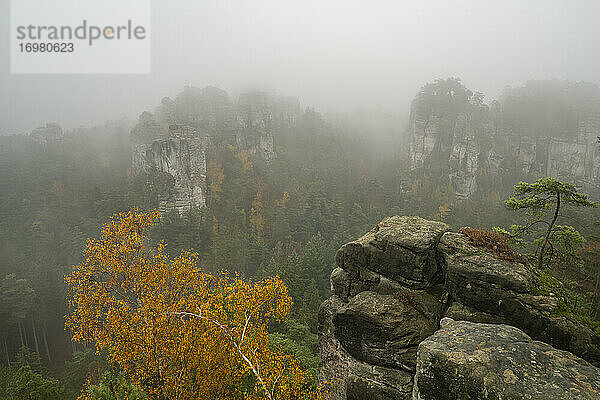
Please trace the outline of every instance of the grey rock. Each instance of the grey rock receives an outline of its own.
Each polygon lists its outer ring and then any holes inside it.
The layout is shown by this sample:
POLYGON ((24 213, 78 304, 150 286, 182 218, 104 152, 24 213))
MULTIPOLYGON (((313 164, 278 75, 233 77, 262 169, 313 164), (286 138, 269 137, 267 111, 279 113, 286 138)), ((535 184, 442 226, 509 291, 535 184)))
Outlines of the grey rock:
POLYGON ((557 299, 549 296, 535 296, 528 294, 520 294, 506 301, 501 306, 501 313, 509 323, 521 329, 533 338, 547 343, 556 348, 569 351, 595 365, 600 367, 600 338, 589 327, 574 319, 569 318, 559 312, 557 299))
POLYGON ((319 382, 327 382, 331 384, 332 388, 330 395, 330 400, 344 400, 347 398, 346 389, 346 383, 348 379, 349 371, 349 363, 350 357, 334 334, 334 328, 332 319, 336 312, 345 306, 342 300, 338 297, 334 295, 323 302, 320 307, 318 317, 319 347, 319 351, 320 357, 319 361, 318 376, 319 382))
MULTIPOLYGON (((498 291, 508 291, 518 293, 529 293, 533 286, 533 276, 530 270, 522 263, 504 260, 483 248, 473 246, 465 235, 459 233, 447 232, 442 237, 439 244, 439 250, 443 255, 446 266, 446 283, 452 294, 456 296, 461 302, 483 309, 490 310, 495 308, 494 304, 483 304, 479 307, 479 303, 487 301, 487 296, 481 296, 492 287, 498 291)), ((496 302, 502 298, 494 298, 492 301, 496 302)))
POLYGON ((381 294, 394 294, 403 289, 404 287, 398 283, 368 269, 362 268, 353 276, 341 268, 337 267, 332 272, 330 277, 331 289, 334 293, 345 301, 348 301, 348 298, 364 291, 372 291, 381 294))
POLYGON ((238 111, 237 115, 238 127, 236 135, 236 143, 250 154, 257 154, 268 160, 274 156, 274 118, 272 110, 269 103, 269 97, 266 93, 257 91, 252 91, 240 94, 237 107, 238 111))
POLYGON ((493 102, 492 107, 476 106, 468 102, 453 108, 439 106, 434 102, 425 108, 417 97, 411 108, 408 130, 409 137, 408 156, 411 170, 432 168, 444 170, 458 200, 470 198, 477 190, 477 177, 487 174, 502 174, 505 170, 512 169, 514 173, 528 174, 535 173, 553 177, 583 187, 587 192, 598 193, 600 186, 600 153, 597 148, 597 138, 600 134, 600 118, 597 109, 584 112, 572 126, 560 136, 535 138, 528 132, 513 132, 511 123, 507 121, 499 102, 493 102))
POLYGON ((501 315, 505 304, 509 300, 514 298, 516 293, 529 293, 533 286, 533 275, 524 264, 500 259, 485 249, 471 245, 468 238, 464 235, 458 233, 448 232, 442 236, 438 248, 445 262, 446 276, 446 285, 453 298, 464 305, 492 314, 501 315))
POLYGON ((365 236, 342 247, 336 255, 337 268, 331 274, 333 297, 322 304, 319 317, 321 356, 319 380, 335 382, 335 399, 405 399, 409 394, 410 378, 416 369, 420 380, 414 387, 414 399, 475 399, 552 398, 553 389, 563 398, 594 398, 597 393, 597 369, 592 365, 600 366, 600 338, 587 326, 562 314, 556 297, 532 295, 535 284, 531 271, 521 263, 504 260, 483 248, 473 246, 465 235, 447 232, 446 225, 415 218, 393 217, 383 221, 365 236), (438 346, 451 354, 455 349, 461 358, 436 361, 438 346), (443 315, 464 321, 448 334, 448 329, 455 322, 444 317, 445 325, 436 333, 443 315), (432 349, 432 357, 417 352, 421 348, 432 349), (573 377, 581 388, 581 393, 568 381, 573 377), (572 371, 575 375, 567 376, 564 371, 572 371), (544 374, 553 377, 544 382, 544 374))
POLYGON ((566 351, 557 350, 545 343, 534 341, 527 335, 515 327, 493 324, 480 324, 463 321, 458 322, 448 318, 444 318, 438 331, 419 345, 417 369, 413 394, 414 400, 456 400, 479 399, 513 400, 520 399, 540 400, 555 399, 593 399, 600 398, 600 369, 566 351))
POLYGON ((350 280, 349 274, 344 270, 338 267, 336 267, 332 272, 330 276, 330 287, 332 292, 337 296, 343 300, 348 301, 349 294, 351 285, 350 280))
POLYGON ((411 399, 412 395, 413 381, 413 373, 401 370, 372 365, 351 359, 349 365, 349 375, 346 384, 347 400, 406 400, 411 399))
MULTIPOLYGON (((439 250, 444 256, 447 271, 446 284, 453 298, 478 313, 477 317, 464 319, 480 322, 505 322, 521 329, 536 340, 540 340, 560 349, 570 351, 596 365, 600 365, 600 339, 586 326, 559 314, 557 299, 547 296, 532 296, 530 293, 533 287, 533 277, 529 269, 521 263, 502 260, 484 249, 472 246, 464 235, 448 232, 440 239, 439 250), (498 320, 482 318, 482 313, 497 316, 498 320)), ((451 316, 457 310, 449 310, 451 316)))
POLYGON ((403 299, 413 304, 430 319, 431 322, 436 326, 443 315, 446 305, 444 299, 448 296, 444 286, 437 285, 424 290, 410 289, 381 275, 364 268, 359 271, 359 275, 353 279, 349 273, 338 267, 333 270, 330 278, 331 288, 335 295, 347 302, 351 298, 362 292, 369 291, 382 295, 394 295, 396 298, 403 299))
POLYGON ((132 159, 133 168, 136 173, 143 171, 155 171, 168 174, 173 178, 174 186, 171 195, 159 197, 159 212, 164 213, 172 209, 177 210, 180 214, 193 208, 204 206, 206 199, 206 148, 208 144, 207 138, 201 137, 195 129, 186 125, 174 124, 169 126, 168 134, 164 134, 160 125, 149 115, 145 113, 140 118, 140 124, 134 128, 133 134, 135 138, 132 159))
POLYGON ((482 323, 507 323, 506 319, 499 316, 483 312, 464 305, 460 303, 456 302, 452 302, 446 311, 444 316, 458 321, 466 321, 482 323))
POLYGON ((60 125, 56 123, 49 122, 43 127, 39 127, 35 129, 30 133, 30 137, 35 141, 43 146, 55 144, 61 144, 64 139, 64 133, 60 125))
POLYGON ((436 248, 438 242, 443 233, 450 229, 448 225, 440 222, 427 221, 419 217, 396 217, 385 218, 369 232, 359 239, 344 245, 336 254, 336 262, 338 266, 348 272, 352 277, 356 277, 363 268, 376 272, 392 280, 413 288, 422 288, 435 285, 443 279, 443 272, 436 248))
POLYGON ((168 118, 166 118, 168 124, 179 123, 194 127, 202 136, 233 138, 236 130, 236 112, 234 104, 230 101, 227 92, 216 87, 209 86, 202 89, 191 87, 186 87, 182 92, 177 95, 175 101, 163 101, 159 111, 168 118))
POLYGON ((399 299, 391 295, 381 295, 374 292, 365 291, 356 295, 333 315, 334 334, 347 352, 355 359, 376 365, 395 368, 402 368, 408 371, 414 370, 417 346, 420 342, 435 331, 436 327, 425 313, 415 304, 409 301, 399 299))

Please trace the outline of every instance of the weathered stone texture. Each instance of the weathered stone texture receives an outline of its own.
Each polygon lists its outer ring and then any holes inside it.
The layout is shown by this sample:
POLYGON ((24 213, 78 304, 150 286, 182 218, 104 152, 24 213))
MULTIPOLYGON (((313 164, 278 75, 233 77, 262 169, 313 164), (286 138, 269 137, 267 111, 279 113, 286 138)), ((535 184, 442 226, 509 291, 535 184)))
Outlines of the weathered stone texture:
MULTIPOLYGON (((137 173, 150 170, 170 174, 174 181, 173 193, 167 197, 159 199, 161 212, 175 209, 182 212, 205 204, 206 189, 205 178, 207 153, 210 141, 214 138, 225 139, 251 155, 259 156, 268 161, 275 157, 274 136, 277 132, 294 127, 303 114, 297 99, 293 97, 280 98, 257 91, 242 93, 236 105, 230 101, 227 92, 215 87, 200 89, 193 87, 187 87, 173 100, 165 96, 153 113, 147 112, 141 113, 138 124, 131 131, 132 147, 132 170, 137 173)), ((43 135, 36 133, 36 137, 43 135)))
POLYGON ((544 398, 533 396, 539 392, 549 399, 553 389, 566 398, 586 398, 582 393, 597 394, 597 369, 587 362, 600 366, 600 339, 588 326, 560 314, 556 297, 532 295, 536 282, 530 269, 522 263, 501 259, 485 249, 473 246, 465 235, 453 232, 444 224, 413 217, 391 217, 382 221, 364 236, 341 247, 336 256, 337 267, 331 274, 332 297, 322 304, 319 316, 320 361, 319 380, 334 382, 333 400, 358 399, 410 399, 413 386, 413 373, 418 374, 413 393, 414 399, 483 399, 544 398), (572 382, 565 378, 573 371, 583 385, 581 393, 574 392, 572 382), (470 322, 450 329, 452 320, 443 316, 470 322), (546 375, 551 372, 558 376, 546 382, 546 375), (440 320, 448 322, 439 331, 440 320), (537 352, 535 356, 525 357, 532 351, 537 352), (526 397, 515 397, 522 392, 526 397), (545 342, 533 342, 531 338, 545 342))
POLYGON ((479 399, 515 400, 520 399, 540 400, 555 399, 593 399, 600 398, 600 369, 566 351, 557 350, 547 344, 535 341, 518 329, 510 326, 498 324, 480 324, 444 318, 441 323, 441 329, 420 344, 419 349, 413 396, 414 400, 456 400, 479 399))
POLYGON ((138 143, 134 145, 132 159, 134 172, 151 171, 169 174, 173 179, 173 192, 166 196, 159 198, 159 211, 163 213, 173 209, 181 213, 188 211, 192 208, 204 206, 206 193, 206 155, 207 139, 199 136, 194 128, 184 125, 174 124, 169 127, 168 135, 164 135, 159 124, 145 114, 144 121, 134 128, 134 133, 137 138, 142 137, 138 143))
POLYGON ((332 320, 336 312, 344 307, 343 301, 334 295, 322 303, 319 310, 318 321, 319 343, 319 352, 320 356, 318 374, 318 378, 320 382, 326 382, 332 385, 331 399, 347 399, 346 385, 348 380, 350 356, 336 337, 334 333, 334 326, 332 320))
POLYGON ((440 265, 436 249, 437 244, 443 233, 450 229, 448 225, 438 222, 428 221, 418 217, 390 217, 382 221, 364 236, 357 240, 344 245, 336 254, 336 264, 352 276, 356 276, 364 268, 378 273, 388 278, 415 288, 427 287, 441 281, 443 272, 440 265))
POLYGON ((526 132, 513 132, 502 125, 502 118, 484 110, 475 110, 465 106, 463 110, 453 110, 423 109, 413 104, 408 127, 409 137, 408 155, 411 170, 434 167, 446 169, 448 179, 458 200, 470 198, 477 190, 477 177, 486 173, 501 174, 508 168, 515 168, 521 174, 539 173, 585 187, 589 191, 596 193, 600 190, 600 151, 597 145, 597 138, 600 134, 600 119, 594 113, 580 118, 577 128, 560 137, 546 137, 536 138, 528 136, 526 132))
POLYGON ((335 335, 348 353, 356 359, 376 365, 404 369, 409 371, 414 369, 417 345, 425 338, 434 332, 436 327, 422 311, 408 300, 397 298, 391 295, 382 295, 365 290, 350 299, 348 303, 334 314, 332 321, 335 328, 335 335))
POLYGON ((523 330, 535 339, 544 341, 558 348, 570 351, 579 356, 594 362, 600 362, 600 339, 592 333, 590 328, 560 315, 556 298, 547 296, 534 296, 530 294, 534 285, 533 275, 527 266, 521 263, 504 260, 485 250, 471 245, 463 234, 448 232, 440 239, 439 250, 443 255, 446 266, 446 285, 455 300, 476 310, 493 315, 502 320, 523 330))
POLYGON ((240 95, 237 108, 238 112, 237 116, 238 126, 236 137, 236 141, 239 146, 244 149, 250 154, 257 154, 261 155, 266 159, 272 158, 274 154, 274 141, 273 137, 274 125, 274 119, 267 94, 263 92, 248 92, 240 95))

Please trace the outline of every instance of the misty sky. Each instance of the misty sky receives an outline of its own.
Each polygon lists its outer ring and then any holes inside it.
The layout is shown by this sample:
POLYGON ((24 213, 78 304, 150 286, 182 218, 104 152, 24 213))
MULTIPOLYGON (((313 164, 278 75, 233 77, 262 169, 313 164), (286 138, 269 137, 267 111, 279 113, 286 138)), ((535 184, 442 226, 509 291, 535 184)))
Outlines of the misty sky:
POLYGON ((287 95, 297 95, 304 106, 313 106, 322 112, 352 112, 360 107, 407 114, 410 101, 421 85, 438 77, 459 76, 468 87, 496 98, 505 85, 518 85, 526 80, 554 78, 600 82, 600 0, 547 0, 485 1, 423 0, 417 1, 287 0, 155 0, 152 4, 152 73, 148 75, 10 75, 9 54, 10 0, 0 0, 0 134, 27 132, 47 121, 55 121, 67 128, 102 123, 105 119, 136 118, 141 111, 155 107, 163 96, 175 96, 185 85, 222 87, 234 95, 247 88, 265 88, 287 95))

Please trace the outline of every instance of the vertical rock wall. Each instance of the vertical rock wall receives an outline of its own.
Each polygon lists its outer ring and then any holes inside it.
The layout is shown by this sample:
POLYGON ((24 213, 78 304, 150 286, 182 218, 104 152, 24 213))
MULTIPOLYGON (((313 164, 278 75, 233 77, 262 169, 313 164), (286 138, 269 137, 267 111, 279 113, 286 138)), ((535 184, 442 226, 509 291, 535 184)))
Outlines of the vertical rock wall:
POLYGON ((173 192, 166 196, 159 198, 159 211, 163 213, 173 209, 181 213, 188 211, 192 208, 204 206, 206 201, 206 150, 208 143, 207 138, 199 136, 195 128, 179 124, 173 124, 169 126, 168 133, 164 136, 161 126, 147 114, 134 129, 135 137, 132 159, 133 168, 135 172, 150 171, 169 174, 173 179, 173 192))
POLYGON ((60 125, 56 123, 46 123, 45 127, 39 127, 35 129, 30 133, 30 137, 38 143, 42 145, 58 144, 62 143, 64 138, 64 134, 62 129, 60 125))
POLYGON ((274 117, 268 101, 268 96, 262 92, 248 92, 240 95, 237 107, 237 114, 238 128, 236 136, 236 142, 239 147, 245 149, 249 154, 256 155, 260 155, 267 160, 273 157, 274 153, 274 140, 273 136, 274 126, 274 117))
MULTIPOLYGON (((463 87, 468 99, 453 98, 455 92, 449 89, 448 94, 427 91, 427 85, 412 104, 409 125, 409 163, 412 170, 421 169, 426 170, 435 169, 444 171, 458 200, 470 198, 477 189, 477 177, 486 174, 500 174, 512 168, 514 173, 523 175, 550 176, 581 186, 587 191, 593 193, 600 193, 600 151, 597 139, 600 134, 600 113, 591 106, 579 112, 577 121, 569 130, 553 136, 543 135, 525 130, 514 133, 510 115, 504 115, 501 104, 494 102, 492 109, 474 100, 474 95, 463 87)), ((531 119, 535 120, 538 116, 532 114, 531 119)))
POLYGON ((174 208, 180 212, 205 205, 206 191, 206 162, 209 145, 212 139, 226 139, 249 154, 260 157, 268 161, 275 157, 274 138, 277 133, 295 126, 302 114, 298 100, 293 97, 280 98, 257 91, 242 93, 236 105, 230 101, 227 92, 215 87, 207 87, 203 89, 187 87, 174 100, 164 97, 154 113, 145 112, 140 115, 139 121, 132 131, 132 165, 134 173, 144 171, 153 171, 169 174, 173 179, 174 185, 173 192, 167 197, 159 199, 161 213, 174 208))

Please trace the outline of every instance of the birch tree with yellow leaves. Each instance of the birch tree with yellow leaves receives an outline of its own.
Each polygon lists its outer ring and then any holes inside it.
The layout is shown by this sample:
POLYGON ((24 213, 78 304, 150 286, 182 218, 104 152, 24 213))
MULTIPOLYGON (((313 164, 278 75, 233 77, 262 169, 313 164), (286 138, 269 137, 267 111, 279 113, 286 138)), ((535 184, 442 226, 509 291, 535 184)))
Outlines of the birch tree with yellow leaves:
POLYGON ((65 323, 76 341, 90 344, 107 355, 108 361, 118 366, 128 379, 143 388, 155 399, 321 399, 326 397, 326 390, 313 384, 311 376, 301 369, 298 361, 269 344, 268 327, 272 321, 283 322, 292 307, 292 301, 284 284, 277 276, 258 282, 250 282, 224 272, 214 275, 203 272, 199 266, 199 255, 192 252, 184 252, 174 259, 167 257, 164 242, 150 247, 148 232, 159 219, 158 212, 143 213, 133 210, 115 216, 102 230, 99 238, 88 240, 83 264, 77 265, 65 279, 69 289, 70 309, 65 323))

